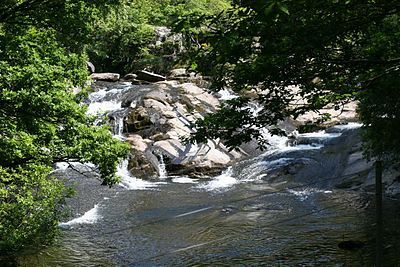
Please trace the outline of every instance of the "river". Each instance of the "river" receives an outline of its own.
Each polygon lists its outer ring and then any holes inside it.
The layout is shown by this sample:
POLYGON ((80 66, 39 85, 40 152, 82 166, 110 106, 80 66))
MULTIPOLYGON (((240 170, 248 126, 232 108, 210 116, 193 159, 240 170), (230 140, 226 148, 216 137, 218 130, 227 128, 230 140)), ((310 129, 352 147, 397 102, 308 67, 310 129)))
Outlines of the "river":
MULTIPOLYGON (((288 148, 279 147, 255 158, 238 163, 218 176, 203 180, 191 179, 187 177, 171 177, 164 173, 162 178, 145 180, 134 178, 126 170, 126 164, 119 167, 119 173, 123 178, 122 183, 110 189, 99 186, 98 180, 86 178, 74 171, 60 167, 57 175, 68 179, 69 183, 77 182, 78 195, 69 201, 72 208, 70 219, 60 224, 62 233, 54 244, 39 250, 25 252, 7 259, 0 258, 1 266, 185 266, 373 266, 375 258, 375 214, 372 194, 358 190, 340 189, 335 184, 335 160, 316 162, 320 169, 300 175, 291 175, 292 167, 318 158, 357 127, 342 126, 329 133, 323 132, 305 135, 311 142, 288 148), (360 247, 350 250, 339 248, 340 242, 349 240, 360 242, 360 247)), ((387 199, 384 202, 384 255, 382 266, 400 266, 400 246, 397 241, 400 237, 400 201, 387 199)))
MULTIPOLYGON (((101 201, 83 218, 63 227, 62 238, 54 245, 33 254, 21 255, 16 260, 20 266, 195 266, 372 266, 374 258, 374 214, 368 198, 357 192, 309 186, 283 190, 281 185, 275 186, 261 180, 232 184, 228 177, 226 187, 220 178, 218 183, 221 187, 211 188, 212 181, 195 183, 187 179, 175 179, 152 188, 137 190, 116 189, 101 201), (358 250, 350 251, 337 248, 340 242, 347 239, 364 241, 366 246, 358 250)), ((391 207, 385 214, 390 220, 390 234, 386 240, 388 266, 397 266, 400 260, 399 249, 395 236, 399 237, 398 225, 399 219, 399 208, 391 207)))

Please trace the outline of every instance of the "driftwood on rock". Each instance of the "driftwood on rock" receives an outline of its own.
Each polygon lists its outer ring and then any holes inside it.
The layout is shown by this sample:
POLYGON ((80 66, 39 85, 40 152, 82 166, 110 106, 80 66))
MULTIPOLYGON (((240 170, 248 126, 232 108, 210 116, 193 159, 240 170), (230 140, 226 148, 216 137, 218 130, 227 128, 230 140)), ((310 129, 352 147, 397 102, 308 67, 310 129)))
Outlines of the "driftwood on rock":
POLYGON ((90 73, 95 73, 95 68, 94 64, 88 61, 86 62, 88 70, 90 73))
POLYGON ((132 73, 128 73, 130 74, 126 74, 123 78, 124 81, 132 81, 137 79, 137 75, 132 73))

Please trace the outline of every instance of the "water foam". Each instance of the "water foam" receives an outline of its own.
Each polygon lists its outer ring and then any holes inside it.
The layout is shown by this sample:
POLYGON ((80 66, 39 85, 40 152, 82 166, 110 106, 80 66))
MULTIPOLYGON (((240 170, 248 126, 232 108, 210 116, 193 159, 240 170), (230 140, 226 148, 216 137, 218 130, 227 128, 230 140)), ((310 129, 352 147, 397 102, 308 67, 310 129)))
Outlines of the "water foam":
POLYGON ((232 176, 233 172, 232 167, 230 167, 226 170, 220 175, 216 177, 212 180, 204 184, 200 184, 197 188, 204 189, 210 191, 219 190, 223 189, 228 188, 240 182, 238 180, 232 176))
POLYGON ((299 134, 298 137, 309 138, 314 138, 324 140, 326 140, 339 137, 343 134, 341 133, 328 133, 324 130, 322 130, 322 131, 306 133, 299 134))
POLYGON ((60 223, 59 226, 62 227, 67 227, 80 224, 93 224, 97 222, 101 217, 99 214, 99 206, 97 203, 93 208, 85 213, 81 216, 77 218, 71 220, 67 222, 60 223))
POLYGON ((346 124, 333 126, 334 129, 337 129, 342 131, 356 129, 360 128, 364 125, 360 123, 351 122, 346 124))
POLYGON ((117 173, 116 174, 121 177, 121 181, 119 185, 129 190, 143 190, 150 189, 156 187, 161 184, 167 184, 164 182, 151 182, 140 179, 137 178, 132 176, 130 172, 128 170, 128 160, 124 160, 118 167, 117 169, 117 173))
POLYGON ((288 191, 289 193, 294 195, 299 198, 300 201, 304 201, 314 194, 319 193, 327 194, 331 194, 333 192, 329 190, 321 190, 313 188, 307 188, 303 190, 297 190, 289 189, 288 191))
POLYGON ((219 100, 225 101, 223 100, 229 100, 234 99, 239 97, 229 90, 225 89, 224 89, 219 91, 218 90, 219 100))
POLYGON ((174 183, 189 184, 196 184, 198 183, 198 179, 193 179, 186 177, 175 177, 170 180, 174 183))
POLYGON ((102 114, 112 111, 121 109, 121 102, 115 101, 106 101, 102 102, 96 102, 90 103, 88 107, 87 114, 91 115, 95 115, 102 114))

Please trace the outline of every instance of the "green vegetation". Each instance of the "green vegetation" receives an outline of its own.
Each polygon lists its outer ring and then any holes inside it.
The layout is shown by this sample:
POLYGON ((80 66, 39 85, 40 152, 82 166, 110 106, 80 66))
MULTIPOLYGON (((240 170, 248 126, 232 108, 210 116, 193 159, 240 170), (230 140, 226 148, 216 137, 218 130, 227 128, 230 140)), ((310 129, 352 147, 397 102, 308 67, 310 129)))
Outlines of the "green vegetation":
POLYGON ((399 159, 400 151, 400 139, 397 131, 400 125, 400 93, 398 89, 400 66, 400 7, 398 1, 390 0, 334 0, 320 1, 302 0, 253 1, 242 0, 235 1, 231 9, 217 16, 197 19, 193 17, 190 25, 208 25, 203 32, 192 36, 196 41, 193 46, 196 56, 193 66, 197 66, 199 70, 214 78, 215 90, 228 86, 243 96, 226 103, 218 113, 209 116, 197 123, 198 131, 190 140, 200 142, 207 137, 225 139, 229 147, 234 147, 253 138, 258 139, 261 147, 265 144, 258 129, 262 126, 276 125, 278 121, 288 116, 296 117, 310 110, 316 111, 332 102, 338 110, 348 101, 358 100, 360 117, 365 126, 365 147, 367 156, 392 157, 399 159), (254 100, 265 107, 256 117, 246 106, 250 100, 254 100), (307 100, 306 104, 294 105, 299 98, 307 100), (292 90, 289 86, 297 86, 299 90, 292 90), (247 97, 251 91, 252 98, 247 97))
POLYGON ((112 7, 108 10, 107 15, 104 20, 97 20, 95 24, 91 42, 88 48, 90 59, 95 65, 98 71, 113 71, 121 73, 127 73, 139 69, 148 68, 158 72, 164 72, 174 64, 179 52, 179 42, 168 41, 162 44, 156 44, 155 26, 165 26, 171 28, 180 20, 187 16, 194 17, 200 17, 215 14, 225 9, 229 6, 227 0, 151 0, 147 1, 137 0, 125 0, 118 6, 112 7))
POLYGON ((127 146, 113 138, 106 127, 92 127, 92 119, 85 116, 86 108, 79 103, 83 95, 72 95, 72 88, 84 86, 87 75, 84 42, 91 30, 91 24, 102 12, 97 6, 105 7, 110 1, 90 1, 32 0, 6 0, 0 8, 0 189, 0 251, 9 252, 29 244, 34 245, 39 241, 45 241, 52 237, 62 212, 60 206, 68 192, 58 180, 50 176, 53 164, 60 161, 81 162, 90 162, 97 165, 104 184, 111 185, 119 181, 115 174, 118 162, 127 155, 127 146))

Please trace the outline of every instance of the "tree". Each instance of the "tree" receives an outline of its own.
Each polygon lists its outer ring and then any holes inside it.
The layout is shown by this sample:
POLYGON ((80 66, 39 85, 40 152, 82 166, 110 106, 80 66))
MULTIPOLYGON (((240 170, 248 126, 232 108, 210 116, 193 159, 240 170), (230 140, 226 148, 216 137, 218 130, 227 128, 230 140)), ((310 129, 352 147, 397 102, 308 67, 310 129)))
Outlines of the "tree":
MULTIPOLYGON (((349 100, 359 100, 359 115, 365 126, 366 153, 370 156, 390 155, 398 158, 400 147, 399 138, 395 127, 400 124, 398 83, 400 68, 400 49, 398 45, 400 36, 400 6, 397 0, 342 0, 310 1, 278 0, 260 1, 237 0, 229 10, 216 16, 200 19, 206 29, 192 38, 196 39, 194 63, 198 70, 214 78, 214 89, 218 90, 227 86, 233 89, 241 97, 226 102, 216 114, 212 114, 197 122, 197 131, 190 140, 201 142, 207 137, 225 139, 231 148, 255 138, 262 147, 265 143, 259 130, 262 126, 275 125, 281 120, 289 116, 296 117, 310 110, 317 111, 328 104, 333 104, 338 109, 349 100), (247 107, 248 101, 256 101, 265 108, 256 115, 247 107), (294 105, 298 99, 304 100, 302 105, 294 105)), ((189 18, 192 24, 199 24, 199 20, 189 18)))
POLYGON ((71 90, 75 87, 83 88, 87 78, 86 59, 84 45, 77 42, 85 39, 92 26, 92 22, 102 11, 96 7, 112 1, 86 1, 50 0, 46 1, 26 0, 7 0, 0 9, 0 190, 0 251, 9 251, 20 248, 27 244, 36 244, 36 241, 43 241, 53 236, 62 212, 61 206, 68 192, 58 180, 50 175, 54 163, 62 161, 88 163, 95 163, 105 185, 115 184, 119 179, 115 174, 117 163, 127 155, 127 145, 113 138, 107 126, 93 127, 93 118, 86 116, 86 107, 80 104, 83 94, 73 95, 71 90))
POLYGON ((150 68, 158 72, 169 72, 171 65, 175 64, 174 55, 179 49, 176 47, 178 42, 165 42, 162 44, 156 44, 156 35, 155 28, 159 26, 170 27, 180 18, 187 15, 195 16, 208 15, 214 14, 228 7, 228 0, 150 0, 146 1, 138 0, 122 0, 121 5, 110 8, 105 20, 96 20, 95 26, 95 30, 92 35, 92 42, 88 48, 90 59, 100 71, 112 71, 125 73, 146 68, 150 68))

